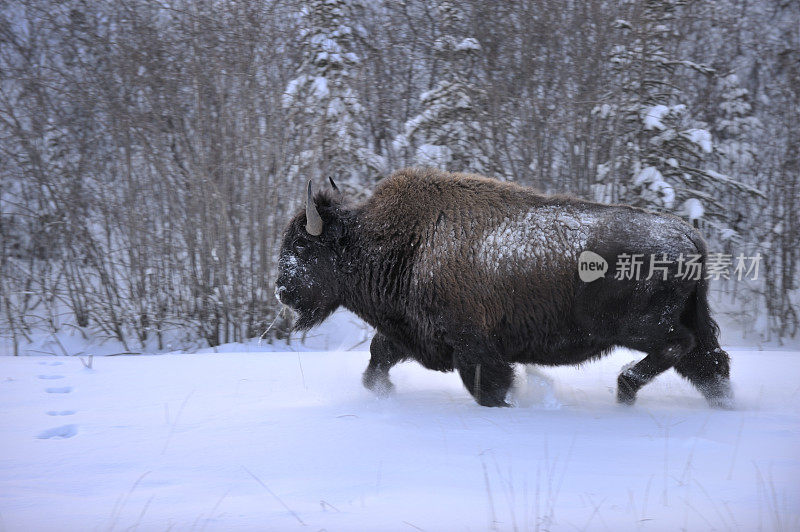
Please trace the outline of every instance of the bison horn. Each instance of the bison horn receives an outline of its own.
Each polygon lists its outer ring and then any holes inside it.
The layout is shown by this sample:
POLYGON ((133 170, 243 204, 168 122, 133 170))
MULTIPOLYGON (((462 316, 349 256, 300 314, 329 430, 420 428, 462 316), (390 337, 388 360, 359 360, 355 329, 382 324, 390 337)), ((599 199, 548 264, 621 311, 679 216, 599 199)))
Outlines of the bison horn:
POLYGON ((335 192, 341 194, 340 190, 336 184, 331 176, 329 176, 329 181, 332 188, 335 192))
POLYGON ((310 179, 308 182, 307 191, 306 214, 307 220, 306 229, 309 234, 313 236, 318 236, 322 233, 323 223, 319 214, 312 196, 312 187, 310 179))

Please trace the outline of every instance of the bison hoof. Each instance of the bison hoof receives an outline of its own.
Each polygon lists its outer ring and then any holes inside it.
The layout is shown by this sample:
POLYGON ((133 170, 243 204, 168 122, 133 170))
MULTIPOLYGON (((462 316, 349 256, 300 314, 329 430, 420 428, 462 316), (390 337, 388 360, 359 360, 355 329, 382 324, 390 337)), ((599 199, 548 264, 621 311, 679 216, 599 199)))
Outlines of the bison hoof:
POLYGON ((617 400, 618 403, 629 406, 634 404, 636 399, 636 393, 637 389, 636 382, 627 375, 623 374, 618 377, 617 400))
POLYGON ((483 401, 478 403, 481 404, 479 405, 486 407, 510 407, 513 406, 509 403, 505 401, 491 402, 483 401))
POLYGON ((505 400, 504 397, 496 397, 486 396, 480 395, 482 396, 476 398, 476 401, 479 405, 487 407, 511 407, 512 405, 505 400))
POLYGON ((735 405, 733 395, 729 381, 725 380, 720 380, 715 382, 711 386, 702 387, 701 390, 705 396, 709 405, 713 408, 725 410, 735 410, 735 405))
POLYGON ((723 410, 734 410, 736 409, 734 401, 732 397, 714 397, 707 400, 709 405, 713 408, 723 410))
POLYGON ((618 390, 617 397, 617 402, 622 405, 631 406, 635 404, 635 396, 630 394, 624 393, 618 390))
POLYGON ((366 370, 362 378, 362 382, 365 388, 371 391, 380 397, 385 397, 390 395, 394 391, 394 386, 387 376, 383 375, 377 375, 366 370))

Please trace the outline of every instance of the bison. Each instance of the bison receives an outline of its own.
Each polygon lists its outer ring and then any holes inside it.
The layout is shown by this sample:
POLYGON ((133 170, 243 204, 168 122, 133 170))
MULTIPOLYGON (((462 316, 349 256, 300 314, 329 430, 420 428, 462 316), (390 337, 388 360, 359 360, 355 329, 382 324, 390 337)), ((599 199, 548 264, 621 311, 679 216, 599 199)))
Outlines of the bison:
POLYGON ((280 252, 276 296, 296 313, 295 329, 305 330, 319 324, 342 305, 376 328, 362 384, 381 395, 393 389, 388 372, 397 362, 413 359, 431 370, 458 372, 466 388, 481 406, 504 406, 513 378, 513 364, 574 365, 602 356, 618 345, 643 352, 647 355, 618 376, 617 401, 632 405, 638 389, 672 366, 695 386, 713 407, 730 407, 729 358, 717 343, 718 328, 711 316, 707 299, 706 246, 698 231, 677 217, 622 205, 607 205, 560 195, 545 195, 526 187, 481 176, 424 169, 403 169, 379 182, 370 198, 352 205, 335 189, 314 194, 309 181, 305 209, 289 221, 280 252), (595 280, 582 280, 579 265, 583 253, 595 258, 595 280), (622 269, 621 265, 639 263, 640 275, 622 269), (693 255, 696 275, 685 275, 693 255))

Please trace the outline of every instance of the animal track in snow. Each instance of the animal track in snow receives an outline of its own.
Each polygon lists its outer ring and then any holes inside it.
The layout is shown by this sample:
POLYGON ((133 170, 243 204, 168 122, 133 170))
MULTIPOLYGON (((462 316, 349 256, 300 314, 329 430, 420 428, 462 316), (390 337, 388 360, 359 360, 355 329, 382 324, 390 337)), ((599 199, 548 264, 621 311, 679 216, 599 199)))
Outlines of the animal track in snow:
POLYGON ((46 393, 64 394, 73 392, 72 391, 72 386, 66 386, 62 387, 55 387, 47 388, 45 389, 46 393))
POLYGON ((70 438, 76 435, 78 431, 77 429, 77 425, 72 424, 51 428, 43 431, 37 435, 37 439, 63 439, 70 438))
POLYGON ((38 375, 39 380, 40 379, 49 380, 54 380, 64 378, 64 376, 62 375, 38 375))
POLYGON ((56 366, 63 365, 63 362, 57 361, 52 362, 48 362, 42 361, 44 362, 39 362, 39 365, 41 365, 56 366))
POLYGON ((74 410, 70 410, 54 411, 55 410, 46 412, 47 415, 52 416, 67 416, 75 414, 77 412, 74 410))

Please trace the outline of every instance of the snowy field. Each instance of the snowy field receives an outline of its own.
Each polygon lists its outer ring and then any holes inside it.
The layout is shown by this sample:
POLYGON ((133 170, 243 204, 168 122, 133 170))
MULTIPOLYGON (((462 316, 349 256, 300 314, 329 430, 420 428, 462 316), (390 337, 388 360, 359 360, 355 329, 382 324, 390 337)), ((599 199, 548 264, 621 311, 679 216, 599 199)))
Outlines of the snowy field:
POLYGON ((380 400, 361 387, 360 376, 368 360, 367 343, 356 346, 357 351, 269 351, 254 344, 225 347, 240 352, 94 357, 91 370, 76 356, 0 357, 0 531, 95 530, 557 530, 800 530, 800 352, 730 348, 738 410, 711 411, 697 392, 671 370, 646 387, 632 409, 614 403, 615 375, 639 354, 622 350, 603 360, 576 368, 547 369, 529 374, 519 367, 516 408, 492 409, 476 406, 456 375, 431 372, 409 362, 392 370, 395 394, 380 400))

